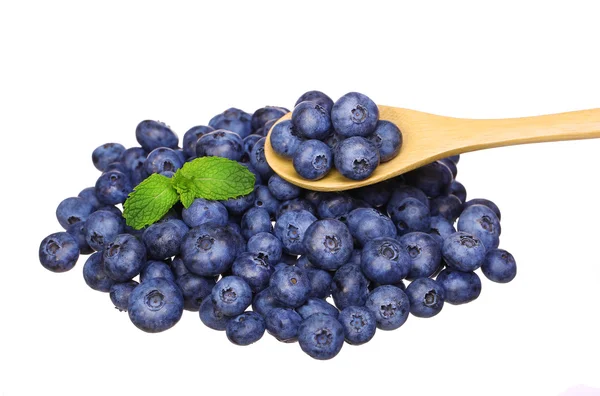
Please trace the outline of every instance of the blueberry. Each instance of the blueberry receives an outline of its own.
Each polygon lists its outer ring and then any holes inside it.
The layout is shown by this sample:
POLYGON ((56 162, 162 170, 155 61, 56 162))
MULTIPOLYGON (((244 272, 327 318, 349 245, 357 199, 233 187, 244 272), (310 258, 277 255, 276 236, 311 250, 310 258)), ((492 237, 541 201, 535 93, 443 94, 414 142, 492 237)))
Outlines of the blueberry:
POLYGON ((183 208, 182 213, 182 218, 187 226, 193 228, 205 223, 212 223, 223 226, 228 223, 228 212, 225 206, 220 201, 211 201, 200 198, 196 198, 188 208, 183 208))
POLYGON ((78 222, 69 226, 66 231, 77 240, 79 248, 79 253, 85 255, 93 253, 94 251, 88 244, 85 237, 84 226, 85 228, 85 222, 78 222))
POLYGON ((452 224, 447 219, 440 216, 431 217, 429 234, 433 236, 441 247, 444 239, 456 232, 456 230, 452 224))
POLYGON ((222 113, 214 117, 209 123, 210 126, 216 129, 225 129, 237 133, 240 137, 244 138, 252 132, 251 118, 252 116, 242 110, 235 108, 229 108, 222 113))
POLYGON ((296 198, 300 196, 301 191, 300 187, 290 183, 279 176, 279 175, 275 174, 269 178, 268 182, 268 186, 269 190, 274 197, 280 201, 284 201, 296 198))
POLYGON ((399 205, 403 201, 407 198, 413 198, 418 200, 424 205, 429 208, 429 200, 427 196, 424 192, 419 189, 415 187, 404 185, 398 185, 393 191, 391 198, 390 198, 387 206, 388 214, 393 217, 394 212, 399 205))
POLYGON ((104 204, 113 205, 124 202, 129 194, 133 191, 133 187, 128 176, 118 171, 108 171, 110 172, 103 173, 97 180, 95 187, 95 191, 99 201, 104 204))
POLYGON ((460 155, 454 155, 447 158, 449 159, 456 164, 458 164, 460 159, 460 155))
POLYGON ((298 333, 298 339, 301 349, 310 356, 316 359, 323 360, 331 359, 337 355, 343 346, 344 340, 344 331, 343 327, 335 317, 321 313, 313 315, 301 323, 298 333))
POLYGON ((214 330, 225 331, 228 323, 231 319, 231 317, 225 315, 215 306, 210 298, 205 298, 201 305, 200 304, 199 314, 201 321, 208 327, 214 330))
POLYGON ((429 197, 434 198, 443 195, 447 195, 449 191, 451 183, 453 179, 450 169, 441 163, 437 162, 434 162, 404 174, 404 178, 408 184, 416 187, 423 191, 429 197))
POLYGON ((281 258, 282 252, 282 242, 274 235, 267 232, 263 232, 253 235, 247 242, 247 251, 254 254, 259 258, 264 259, 268 264, 274 265, 278 263, 281 258))
POLYGON ((354 249, 350 259, 347 264, 352 264, 359 265, 360 267, 361 262, 361 258, 362 250, 360 249, 354 249))
POLYGON ((181 245, 184 237, 188 233, 188 228, 182 220, 172 219, 162 222, 154 223, 144 230, 142 237, 143 242, 146 247, 149 258, 156 260, 162 260, 179 254, 181 245))
POLYGON ((377 124, 374 133, 368 137, 376 146, 379 152, 381 163, 389 161, 398 155, 403 142, 402 134, 399 128, 392 122, 380 120, 377 124))
POLYGON ((185 236, 181 245, 181 257, 189 271, 197 275, 204 276, 216 276, 228 270, 239 252, 238 241, 233 237, 233 233, 227 228, 223 226, 218 226, 208 223, 192 229, 185 236))
POLYGON ((263 180, 268 180, 274 173, 267 161, 265 156, 264 147, 266 138, 260 138, 254 145, 250 154, 250 163, 254 169, 258 172, 263 180))
POLYGON ((473 301, 480 295, 482 286, 479 276, 473 272, 467 272, 457 271, 447 268, 438 274, 436 281, 445 289, 445 302, 455 305, 464 304, 473 301))
POLYGON ((244 252, 239 255, 233 263, 232 268, 232 273, 246 281, 250 287, 253 293, 257 293, 263 290, 269 286, 270 278, 274 271, 274 269, 265 259, 254 253, 244 252))
POLYGON ((273 295, 277 300, 286 306, 294 308, 300 306, 307 300, 310 293, 310 282, 306 271, 296 267, 290 266, 275 271, 270 280, 270 288, 273 295))
POLYGON ((429 318, 438 314, 443 307, 445 298, 445 290, 441 284, 429 278, 417 278, 407 287, 406 291, 410 304, 410 312, 415 316, 425 318, 429 318))
POLYGON ((300 96, 294 105, 296 106, 302 102, 309 101, 313 102, 319 105, 324 108, 327 113, 331 112, 333 105, 333 100, 328 96, 322 92, 314 90, 313 91, 309 91, 300 96))
POLYGON ((285 253, 299 255, 305 253, 305 248, 303 244, 305 233, 309 226, 317 220, 310 212, 303 210, 297 211, 288 211, 282 214, 276 221, 274 229, 274 233, 281 242, 285 253))
POLYGON ((373 133, 379 120, 379 110, 377 106, 371 99, 364 95, 356 92, 350 92, 343 96, 334 103, 331 112, 332 123, 335 131, 344 137, 360 136, 365 137, 373 133))
POLYGON ((104 205, 101 203, 96 195, 95 191, 95 187, 89 187, 84 189, 78 194, 78 197, 82 198, 87 201, 96 209, 104 205))
POLYGON ((242 143, 243 145, 244 154, 243 155, 241 161, 242 162, 248 163, 250 161, 250 157, 252 149, 258 140, 260 140, 263 136, 255 134, 250 134, 244 138, 242 143))
POLYGON ((153 260, 149 260, 143 268, 140 273, 140 282, 145 282, 151 279, 158 278, 164 278, 174 282, 176 278, 169 265, 162 261, 153 260))
POLYGON ((391 188, 390 183, 386 182, 380 182, 352 190, 352 192, 356 198, 360 199, 366 202, 370 205, 376 208, 382 207, 387 204, 391 197, 391 188))
POLYGON ((144 169, 148 175, 155 173, 174 172, 181 168, 184 162, 176 152, 175 150, 163 147, 159 147, 149 153, 145 162, 144 163, 144 169))
POLYGON ((305 101, 298 104, 294 109, 292 115, 292 122, 298 134, 304 138, 309 139, 315 139, 324 140, 331 132, 331 119, 328 110, 317 103, 309 101, 305 101))
POLYGON ((123 145, 116 143, 107 143, 100 146, 95 149, 92 154, 92 160, 94 165, 97 169, 101 171, 105 171, 107 166, 112 163, 118 161, 121 155, 125 151, 125 147, 123 145))
POLYGON ((481 268, 484 275, 489 279, 495 282, 502 283, 507 283, 511 281, 515 278, 517 271, 515 259, 510 253, 505 250, 499 249, 491 249, 487 254, 481 268))
POLYGON ((275 308, 281 308, 285 306, 275 298, 272 292, 272 288, 267 288, 255 295, 252 303, 252 307, 253 311, 257 312, 262 315, 266 317, 271 310, 275 308))
POLYGON ((407 233, 416 231, 427 232, 430 228, 430 213, 428 207, 415 198, 406 198, 394 206, 392 206, 392 199, 388 205, 387 210, 398 229, 398 234, 403 235, 407 233))
POLYGON ((297 173, 303 178, 311 180, 317 180, 321 179, 327 175, 333 166, 333 155, 331 149, 326 144, 319 140, 305 140, 298 148, 293 158, 293 166, 297 173))
POLYGON ((373 281, 383 285, 393 284, 399 282, 406 277, 411 268, 411 261, 407 252, 403 249, 398 241, 393 238, 383 237, 368 241, 363 248, 361 258, 361 268, 366 277, 373 281))
POLYGON ((306 255, 309 260, 320 269, 329 270, 333 270, 337 269, 346 263, 352 255, 353 247, 353 243, 352 236, 346 225, 340 221, 335 219, 326 219, 316 221, 309 226, 305 231, 302 244, 306 255))
POLYGON ((136 327, 146 332, 153 333, 164 331, 174 326, 181 318, 183 311, 184 302, 182 292, 175 283, 163 278, 154 278, 137 286, 130 295, 128 307, 128 311, 129 317, 136 327))
POLYGON ((455 163, 449 159, 447 158, 443 158, 445 159, 438 160, 437 162, 441 163, 447 167, 451 172, 452 175, 454 179, 457 177, 458 169, 455 163))
POLYGON ((159 147, 177 148, 178 142, 178 136, 167 126, 163 123, 149 120, 141 121, 136 128, 136 138, 139 144, 148 152, 149 152, 159 147))
POLYGON ((236 161, 239 161, 244 153, 242 140, 238 134, 223 129, 219 129, 205 134, 198 139, 196 146, 196 153, 197 157, 208 156, 214 156, 221 157, 236 161))
POLYGON ((191 157, 196 156, 196 144, 199 138, 205 134, 212 132, 216 129, 210 126, 198 125, 191 128, 184 134, 182 144, 184 152, 187 157, 191 157))
POLYGON ((466 201, 467 196, 467 192, 464 186, 459 182, 455 180, 450 185, 449 193, 459 198, 462 203, 465 203, 466 201))
POLYGON ((266 106, 255 111, 251 118, 251 122, 252 130, 255 131, 260 128, 265 126, 265 124, 270 120, 275 120, 280 118, 288 112, 284 109, 279 107, 273 106, 266 106))
POLYGON ((482 242, 476 236, 463 232, 457 232, 445 239, 443 244, 442 251, 443 257, 449 267, 456 270, 467 272, 473 271, 480 267, 485 259, 486 249, 482 242))
POLYGON ((146 249, 141 241, 129 234, 121 234, 116 236, 112 242, 106 244, 103 252, 104 270, 109 277, 117 282, 124 282, 129 280, 138 275, 146 263, 146 249))
POLYGON ((402 250, 407 253, 411 263, 410 270, 406 278, 410 280, 418 278, 432 276, 440 266, 442 259, 441 246, 435 238, 428 234, 420 232, 414 232, 403 235, 398 240, 402 250))
POLYGON ((302 321, 302 317, 294 310, 289 308, 272 308, 265 316, 265 320, 266 330, 278 340, 282 342, 290 343, 297 341, 298 331, 302 321))
POLYGON ((261 186, 263 185, 255 187, 254 194, 255 201, 254 202, 254 206, 258 208, 262 208, 268 211, 271 217, 274 218, 277 210, 281 202, 274 197, 267 186, 261 186))
POLYGON ((86 199, 78 197, 71 197, 61 201, 56 210, 56 216, 61 226, 66 229, 71 225, 86 220, 89 215, 95 210, 94 206, 86 199))
POLYGON ((375 334, 376 330, 376 321, 375 317, 371 311, 364 307, 350 306, 341 311, 338 318, 344 329, 345 341, 352 345, 361 345, 371 340, 375 334))
POLYGON ((105 171, 106 172, 115 170, 125 174, 129 174, 127 173, 129 172, 124 165, 119 162, 114 162, 106 166, 105 171))
POLYGON ((231 316, 241 315, 250 305, 252 301, 252 292, 248 283, 238 276, 227 276, 219 280, 212 290, 211 294, 211 298, 216 308, 221 311, 224 315, 231 316))
POLYGON ((226 327, 226 334, 229 340, 236 345, 245 346, 249 345, 259 340, 264 335, 265 329, 265 322, 262 316, 255 312, 250 311, 237 316, 229 321, 226 327))
POLYGON ((375 170, 379 164, 380 160, 378 149, 374 143, 360 136, 355 136, 346 139, 337 144, 334 151, 334 161, 336 169, 345 177, 354 180, 363 180, 368 178, 375 170))
POLYGON ((106 211, 110 212, 114 214, 120 218, 122 218, 122 213, 120 209, 113 205, 106 205, 99 208, 98 207, 98 211, 106 211))
POLYGON ((236 198, 229 198, 231 199, 221 201, 227 210, 229 214, 234 215, 242 215, 247 210, 254 205, 255 197, 254 191, 250 193, 236 198))
POLYGON ((303 141, 293 124, 291 120, 285 120, 276 124, 271 132, 270 139, 271 146, 276 153, 287 158, 292 158, 303 141))
POLYGON ((86 261, 83 268, 83 276, 86 283, 92 289, 103 292, 109 292, 111 288, 116 282, 106 274, 101 252, 96 252, 89 257, 86 261))
POLYGON ((344 137, 340 136, 339 134, 334 132, 329 135, 324 141, 332 150, 332 152, 343 139, 344 141, 344 137))
POLYGON ((305 199, 311 203, 314 207, 318 207, 320 203, 328 194, 328 193, 317 191, 306 190, 304 195, 304 199, 305 199))
POLYGON ((350 196, 344 193, 329 193, 324 196, 318 205, 318 214, 320 219, 334 218, 338 218, 346 215, 352 211, 354 204, 354 202, 350 196))
POLYGON ((276 214, 276 220, 284 213, 288 211, 295 210, 304 210, 309 212, 314 215, 316 215, 317 211, 311 202, 302 198, 297 198, 288 200, 281 203, 278 208, 276 214))
POLYGON ((324 300, 319 298, 308 298, 308 300, 302 305, 296 308, 296 310, 304 320, 308 319, 312 315, 320 313, 332 316, 338 319, 339 312, 337 308, 324 300))
POLYGON ((430 212, 431 216, 441 216, 454 223, 461 214, 462 210, 462 204, 461 200, 457 197, 453 195, 445 195, 432 199, 430 202, 430 212))
POLYGON ((206 298, 211 295, 212 289, 216 283, 214 279, 215 278, 198 276, 191 273, 187 273, 176 278, 176 283, 181 290, 184 298, 184 309, 191 311, 199 311, 201 305, 206 298))
POLYGON ((346 264, 337 270, 333 278, 331 286, 332 296, 336 306, 342 310, 350 306, 360 306, 364 305, 369 294, 368 286, 369 282, 361 270, 360 265, 346 264))
POLYGON ((185 265, 181 257, 177 256, 171 261, 171 268, 176 278, 178 278, 189 272, 189 271, 185 265))
POLYGON ((473 205, 466 208, 461 214, 457 226, 458 231, 461 231, 469 233, 479 238, 487 250, 489 250, 498 248, 499 242, 499 237, 501 233, 501 227, 500 222, 493 210, 486 206, 482 205, 473 205))
POLYGON ((135 288, 139 283, 132 280, 127 282, 113 284, 109 292, 110 298, 112 302, 118 310, 122 312, 127 311, 129 298, 131 294, 135 288))
POLYGON ((257 234, 263 232, 271 232, 272 228, 271 219, 269 214, 266 210, 262 208, 258 208, 254 207, 249 209, 242 217, 241 222, 241 226, 242 234, 244 238, 248 239, 257 234))
POLYGON ((397 234, 396 226, 390 218, 375 209, 369 208, 360 208, 352 210, 348 215, 347 220, 348 227, 351 234, 361 246, 365 245, 370 240, 381 237, 386 237, 395 238, 397 234))
POLYGON ((144 168, 144 163, 146 159, 147 155, 146 151, 140 147, 133 147, 127 149, 121 153, 119 160, 121 162, 128 172, 132 172, 137 169, 138 170, 144 168))
POLYGON ((306 268, 307 275, 308 275, 311 287, 310 297, 322 298, 326 298, 331 294, 331 290, 332 276, 328 271, 317 269, 310 268, 306 268))
POLYGON ((84 231, 88 245, 96 251, 100 251, 104 249, 104 246, 110 243, 115 239, 117 235, 122 233, 124 229, 123 221, 122 217, 118 216, 114 213, 103 210, 99 210, 91 214, 85 222, 84 231))
POLYGON ((501 221, 501 214, 500 210, 497 205, 493 202, 489 200, 485 199, 472 199, 469 201, 465 202, 463 210, 465 210, 469 207, 473 205, 482 205, 486 206, 492 210, 496 215, 499 221, 500 219, 501 221))
POLYGON ((408 297, 400 288, 389 285, 384 285, 376 288, 370 293, 364 306, 371 311, 375 315, 377 329, 386 330, 393 330, 398 328, 404 324, 408 317, 410 310, 410 305, 408 297))

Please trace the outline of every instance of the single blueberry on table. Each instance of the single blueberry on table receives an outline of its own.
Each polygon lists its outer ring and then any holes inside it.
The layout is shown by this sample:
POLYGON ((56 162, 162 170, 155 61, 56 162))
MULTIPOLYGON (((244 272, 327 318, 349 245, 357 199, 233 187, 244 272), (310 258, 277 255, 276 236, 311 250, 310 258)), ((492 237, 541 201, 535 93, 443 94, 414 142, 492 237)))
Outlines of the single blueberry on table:
POLYGON ((306 232, 310 225, 317 221, 317 218, 307 211, 303 210, 297 211, 288 211, 282 214, 277 220, 275 224, 274 231, 275 236, 282 242, 283 251, 288 254, 299 255, 305 253, 305 248, 303 244, 303 240, 306 232))
POLYGON ((302 305, 296 308, 296 310, 304 320, 317 313, 321 313, 332 316, 336 318, 338 317, 339 313, 338 309, 324 300, 319 298, 308 298, 308 300, 302 305))
POLYGON ((449 168, 443 164, 438 162, 434 162, 404 174, 404 177, 407 183, 421 190, 429 197, 434 198, 443 195, 447 195, 449 191, 451 183, 453 180, 452 174, 449 168))
POLYGON ((309 91, 300 96, 294 105, 296 106, 302 102, 309 101, 313 102, 321 106, 325 109, 327 113, 330 113, 332 109, 334 103, 332 99, 321 91, 313 90, 314 91, 309 91))
POLYGON ((249 239, 253 236, 259 233, 267 232, 267 233, 271 232, 273 227, 271 222, 271 218, 269 213, 266 209, 254 207, 247 210, 245 214, 242 217, 240 227, 241 225, 241 232, 244 238, 249 239))
POLYGON ((361 247, 371 240, 380 237, 386 237, 395 238, 397 234, 397 230, 395 225, 391 219, 377 210, 370 208, 358 208, 350 212, 347 217, 347 223, 350 233, 356 240, 361 247))
POLYGON ((118 162, 122 163, 126 170, 131 173, 136 170, 144 169, 144 163, 147 157, 147 152, 143 148, 139 147, 133 147, 125 150, 121 155, 118 162))
POLYGON ((305 268, 310 281, 311 289, 309 296, 319 298, 325 298, 331 295, 331 291, 332 275, 327 271, 318 269, 310 268, 305 268))
POLYGON ((380 159, 379 152, 376 145, 365 138, 359 136, 355 136, 343 140, 336 145, 334 152, 334 163, 337 170, 345 177, 354 180, 363 180, 369 178, 380 163, 380 159))
POLYGON ((305 101, 298 104, 294 109, 292 113, 292 122, 299 135, 306 139, 315 139, 324 140, 331 132, 331 119, 328 110, 317 103, 309 101, 305 101))
POLYGON ((474 300, 480 295, 482 287, 481 281, 478 275, 473 272, 468 272, 458 271, 447 268, 440 272, 436 278, 436 281, 445 289, 445 302, 455 305, 465 304, 474 300))
POLYGON ((346 225, 340 221, 335 219, 326 219, 313 222, 305 231, 302 243, 307 258, 316 266, 321 269, 328 270, 335 270, 347 263, 351 256, 353 251, 353 241, 352 236, 346 225))
POLYGON ((333 165, 333 154, 331 148, 321 141, 319 140, 311 139, 303 142, 296 151, 293 158, 293 166, 297 173, 303 178, 311 180, 319 180, 326 176, 330 171, 333 165))
POLYGON ((429 278, 418 278, 411 282, 406 289, 406 295, 408 296, 410 304, 410 312, 415 316, 425 318, 429 318, 438 314, 443 307, 445 298, 445 290, 441 284, 429 278))
POLYGON ((179 254, 181 245, 184 237, 188 231, 188 227, 183 221, 176 219, 171 219, 153 224, 146 228, 142 236, 142 240, 147 250, 148 257, 155 260, 162 260, 179 254))
POLYGON ((271 218, 275 218, 275 215, 282 201, 277 200, 271 193, 268 187, 263 185, 255 186, 254 195, 254 206, 258 208, 262 208, 268 211, 271 217, 271 218))
POLYGON ((189 271, 197 275, 204 276, 215 276, 221 274, 229 269, 238 253, 240 248, 237 241, 232 232, 227 227, 215 225, 208 223, 192 229, 184 236, 181 246, 181 257, 185 265, 189 271))
POLYGON ((301 188, 282 179, 279 175, 275 174, 269 178, 268 183, 268 187, 272 195, 277 199, 281 201, 291 200, 300 196, 301 192, 301 188))
POLYGON ((489 279, 495 282, 502 283, 507 283, 511 281, 515 278, 517 271, 516 262, 513 256, 505 250, 499 249, 491 249, 487 254, 481 268, 484 275, 489 279))
POLYGON ((86 261, 83 268, 83 276, 86 283, 92 289, 103 292, 109 292, 111 288, 116 282, 106 274, 101 252, 96 252, 89 257, 86 261))
POLYGON ((285 201, 280 204, 277 210, 275 219, 278 219, 281 215, 287 211, 296 210, 303 210, 307 211, 316 216, 317 211, 313 204, 309 201, 303 198, 297 198, 285 201))
POLYGON ((121 155, 125 150, 124 146, 118 143, 107 143, 98 147, 93 151, 92 156, 92 160, 94 165, 97 169, 101 171, 105 171, 107 166, 112 163, 118 161, 121 155))
POLYGON ((237 316, 244 312, 250 305, 252 301, 252 292, 248 283, 238 276, 227 276, 219 280, 212 290, 211 297, 214 306, 224 314, 228 316, 237 316))
POLYGON ((273 149, 276 153, 284 157, 292 159, 299 147, 304 140, 297 131, 291 120, 285 120, 275 125, 270 134, 270 142, 273 149))
POLYGON ((95 191, 95 187, 88 187, 84 189, 78 194, 78 197, 85 199, 87 201, 96 209, 104 205, 104 204, 99 201, 97 196, 96 195, 95 191))
POLYGON ((500 210, 497 205, 493 202, 489 200, 485 199, 478 198, 476 199, 472 199, 466 202, 465 202, 463 210, 465 210, 469 207, 473 205, 482 205, 486 206, 492 210, 496 215, 499 221, 500 219, 501 221, 501 214, 500 210))
POLYGON ((175 150, 163 147, 159 147, 149 153, 144 163, 144 168, 147 174, 170 172, 175 172, 183 166, 184 160, 182 160, 175 150))
POLYGON ((271 120, 277 120, 288 112, 286 109, 280 107, 272 106, 267 106, 256 110, 253 114, 251 118, 251 122, 252 130, 255 131, 265 126, 266 123, 271 120))
POLYGON ((250 287, 253 293, 257 293, 263 290, 269 286, 270 278, 274 271, 274 268, 267 262, 265 258, 261 257, 257 254, 249 252, 246 252, 239 254, 233 263, 232 270, 233 275, 238 276, 246 281, 250 287))
POLYGON ((383 237, 368 241, 363 248, 361 258, 361 268, 366 277, 379 284, 386 285, 397 283, 406 277, 411 268, 411 261, 409 255, 406 251, 395 238, 383 237))
POLYGON ((94 212, 96 208, 86 199, 79 197, 71 197, 63 200, 58 206, 56 210, 56 217, 61 226, 65 229, 74 224, 80 222, 84 222, 90 214, 94 212))
POLYGON ((453 195, 445 195, 432 199, 430 202, 430 212, 431 216, 441 216, 447 219, 453 224, 460 215, 463 209, 463 205, 459 198, 453 195))
POLYGON ((109 277, 117 282, 124 282, 129 280, 138 275, 146 263, 146 249, 143 243, 133 236, 129 234, 121 234, 116 236, 112 242, 106 244, 103 252, 104 270, 109 277))
POLYGON ((133 280, 121 283, 116 283, 110 288, 109 295, 112 302, 115 306, 120 312, 126 312, 128 308, 129 297, 135 288, 139 283, 133 280))
POLYGON ((421 232, 415 232, 406 234, 398 239, 401 249, 406 252, 411 261, 410 270, 406 278, 412 280, 418 278, 428 277, 432 276, 441 265, 442 257, 441 246, 435 238, 429 234, 421 232))
POLYGON ((429 234, 433 236, 441 247, 443 244, 444 239, 445 239, 457 231, 452 224, 447 219, 440 216, 432 216, 430 222, 430 229, 429 234))
POLYGON ((393 330, 398 328, 404 324, 408 317, 410 310, 410 305, 409 300, 404 291, 397 287, 388 285, 378 287, 371 292, 368 297, 364 306, 374 314, 377 328, 384 330, 393 330))
POLYGON ((198 125, 191 128, 184 134, 182 144, 184 153, 187 157, 191 157, 196 156, 196 144, 199 138, 205 134, 212 132, 216 129, 210 126, 198 125))
POLYGON ((176 278, 169 265, 163 261, 153 260, 148 260, 146 264, 142 269, 140 273, 140 282, 145 282, 151 279, 158 278, 164 278, 171 281, 175 281, 176 278))
POLYGON ((198 139, 196 146, 196 153, 197 157, 210 156, 214 156, 221 157, 236 161, 240 161, 244 152, 242 140, 238 134, 223 129, 219 129, 203 135, 198 139))
POLYGON ((450 185, 449 193, 459 198, 462 203, 466 203, 467 193, 466 188, 459 182, 455 180, 450 185))
POLYGON ((488 250, 495 249, 499 246, 499 237, 501 233, 501 227, 500 222, 493 210, 486 206, 478 204, 467 207, 461 214, 457 226, 458 231, 462 231, 472 234, 482 241, 483 244, 488 250))
POLYGON ((100 210, 91 214, 85 222, 84 231, 88 245, 96 251, 100 251, 104 249, 104 246, 110 243, 115 239, 117 235, 121 234, 124 230, 123 218, 111 212, 100 210))
POLYGON ((252 311, 245 312, 233 318, 227 323, 226 330, 227 338, 234 344, 241 346, 247 346, 259 340, 264 335, 265 329, 265 321, 261 315, 252 311))
POLYGON ((118 171, 109 171, 102 174, 97 180, 95 187, 95 191, 99 201, 107 205, 114 205, 125 202, 126 199, 133 190, 133 186, 128 176, 125 174, 118 171))
POLYGON ((276 236, 268 232, 261 232, 252 236, 247 243, 247 251, 256 255, 270 264, 273 265, 277 264, 280 260, 282 255, 282 243, 276 236))
POLYGON ((136 138, 141 147, 148 152, 160 147, 177 148, 178 142, 178 137, 165 123, 149 120, 144 121, 140 122, 136 128, 136 138))
POLYGON ((368 138, 375 144, 378 149, 380 157, 380 162, 384 163, 396 157, 400 151, 403 141, 402 133, 398 127, 393 123, 388 121, 380 120, 377 124, 375 130, 368 138))
POLYGON ((87 255, 93 253, 94 251, 87 243, 85 236, 84 228, 85 226, 85 222, 78 222, 69 226, 66 231, 77 240, 79 248, 79 253, 83 255, 87 255))
POLYGON ((225 315, 215 306, 210 298, 205 298, 203 302, 201 303, 199 311, 199 316, 203 324, 212 329, 220 331, 225 331, 228 323, 231 319, 231 317, 225 315))
POLYGON ((262 138, 256 142, 253 147, 250 154, 250 163, 255 170, 260 174, 261 178, 265 181, 269 179, 274 173, 267 161, 265 155, 264 149, 266 138, 262 138))
POLYGON ((288 307, 294 308, 300 306, 307 300, 310 293, 310 282, 306 271, 296 267, 288 266, 275 271, 270 280, 270 290, 274 297, 281 303, 288 307))
POLYGON ((331 112, 332 125, 337 133, 346 138, 348 137, 359 136, 365 137, 371 135, 374 131, 379 120, 379 110, 376 104, 369 98, 365 95, 355 92, 350 92, 343 96, 334 103, 331 112))
POLYGON ((227 210, 228 214, 236 216, 244 214, 248 209, 254 205, 255 200, 255 196, 254 192, 249 193, 249 194, 235 198, 231 198, 227 200, 219 201, 224 205, 227 210))
POLYGON ((188 227, 193 228, 205 223, 212 223, 223 226, 228 223, 229 215, 227 208, 221 202, 217 201, 206 200, 202 198, 196 198, 188 208, 183 208, 181 215, 183 220, 188 227))
POLYGON ((323 195, 317 207, 318 215, 320 219, 335 218, 339 218, 346 215, 352 211, 354 207, 354 201, 348 194, 341 192, 343 193, 328 193, 323 195))
POLYGON ((457 232, 444 240, 442 251, 443 258, 451 269, 467 272, 473 271, 480 267, 485 259, 486 249, 482 241, 473 235, 463 232, 457 232))
POLYGON ((271 310, 275 308, 284 308, 284 304, 278 301, 274 296, 271 288, 267 288, 255 295, 252 304, 252 310, 266 317, 271 310))
POLYGON ((161 332, 174 326, 180 319, 183 313, 184 301, 181 291, 175 283, 163 278, 155 278, 136 286, 129 298, 128 311, 129 317, 135 326, 146 332, 153 333, 161 332))
POLYGON ((191 311, 199 311, 201 305, 206 298, 211 295, 212 289, 216 283, 214 278, 210 277, 203 277, 195 275, 191 273, 187 273, 176 278, 176 283, 181 290, 184 298, 184 309, 191 311))
POLYGON ((398 235, 403 235, 407 233, 416 231, 427 232, 430 228, 430 213, 429 208, 416 198, 406 198, 395 205, 391 199, 387 209, 398 230, 398 235))
POLYGON ((301 323, 298 332, 298 339, 301 349, 310 356, 315 359, 324 360, 330 359, 336 356, 341 349, 344 343, 344 330, 342 325, 335 317, 320 313, 313 315, 301 323))
POLYGON ((265 316, 265 323, 267 332, 275 337, 278 341, 289 343, 297 341, 298 331, 303 319, 295 310, 288 308, 272 308, 265 316))
POLYGON ((361 345, 371 340, 375 334, 376 330, 376 321, 375 317, 371 311, 364 307, 350 306, 341 311, 338 318, 344 329, 345 341, 352 345, 361 345))
POLYGON ((337 270, 334 275, 331 285, 332 296, 335 304, 339 309, 344 309, 350 306, 363 306, 369 294, 368 284, 370 283, 361 270, 360 265, 350 264, 346 264, 337 270))

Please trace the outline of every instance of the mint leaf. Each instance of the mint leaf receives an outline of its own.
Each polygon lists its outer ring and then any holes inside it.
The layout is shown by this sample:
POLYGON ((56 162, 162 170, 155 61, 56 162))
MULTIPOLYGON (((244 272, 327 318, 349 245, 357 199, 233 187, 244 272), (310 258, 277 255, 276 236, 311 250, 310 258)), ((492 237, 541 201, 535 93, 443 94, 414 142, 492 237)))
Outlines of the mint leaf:
POLYGON ((123 215, 126 220, 126 224, 137 230, 138 230, 157 221, 165 215, 171 207, 179 201, 179 196, 177 191, 173 186, 173 181, 167 177, 159 174, 152 174, 138 185, 125 201, 123 215))
POLYGON ((194 193, 195 192, 189 192, 185 191, 187 192, 180 192, 180 199, 185 208, 190 208, 188 207, 192 204, 196 197, 194 193))
MULTIPOLYGON (((174 188, 181 194, 185 194, 193 193, 195 198, 203 198, 209 200, 224 200, 237 197, 248 194, 253 191, 255 180, 254 175, 245 167, 236 162, 225 158, 217 157, 200 157, 184 164, 182 168, 178 170, 173 180, 174 188)), ((186 195, 186 202, 191 203, 186 195)))

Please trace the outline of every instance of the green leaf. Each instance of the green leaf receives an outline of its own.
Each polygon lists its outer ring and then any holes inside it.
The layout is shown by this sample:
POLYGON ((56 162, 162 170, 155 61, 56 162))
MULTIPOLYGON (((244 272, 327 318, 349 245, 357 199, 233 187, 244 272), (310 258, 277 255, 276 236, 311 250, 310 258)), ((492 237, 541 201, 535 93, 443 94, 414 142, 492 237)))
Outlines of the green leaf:
MULTIPOLYGON (((174 186, 180 194, 192 192, 196 198, 203 198, 209 200, 224 200, 237 197, 248 194, 253 191, 255 180, 255 176, 245 167, 236 162, 225 158, 217 157, 202 157, 186 163, 177 172, 173 181, 174 186)), ((186 196, 186 201, 190 203, 186 196)))
POLYGON ((194 193, 195 192, 180 192, 180 199, 185 208, 190 208, 188 207, 192 204, 196 197, 194 193))
POLYGON ((173 181, 167 177, 159 174, 152 174, 138 185, 128 197, 124 204, 123 216, 125 217, 127 225, 138 230, 157 221, 165 215, 171 207, 179 201, 179 196, 177 191, 173 186, 173 181))

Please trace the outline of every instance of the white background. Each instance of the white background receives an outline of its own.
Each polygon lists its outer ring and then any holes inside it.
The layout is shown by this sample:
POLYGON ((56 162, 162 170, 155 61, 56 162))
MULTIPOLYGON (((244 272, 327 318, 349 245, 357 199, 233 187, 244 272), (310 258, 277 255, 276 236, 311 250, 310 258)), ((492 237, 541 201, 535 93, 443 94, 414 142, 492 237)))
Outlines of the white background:
POLYGON ((230 345, 224 334, 204 328, 196 313, 186 312, 180 324, 162 334, 144 334, 112 307, 108 295, 89 290, 81 276, 83 260, 67 274, 53 274, 41 268, 37 256, 39 242, 48 234, 61 230, 53 212, 60 201, 95 183, 98 174, 91 162, 91 150, 107 141, 136 146, 134 131, 138 121, 150 118, 167 122, 181 136, 191 125, 206 124, 213 115, 233 105, 250 112, 267 104, 291 107, 302 92, 317 88, 336 98, 349 91, 364 92, 378 103, 454 116, 481 118, 522 116, 600 107, 600 26, 593 2, 394 2, 394 6, 375 1, 230 2, 105 2, 29 1, 0 2, 0 88, 2 192, 0 287, 0 395, 213 394, 266 394, 545 395, 557 395, 577 383, 600 388, 600 312, 598 302, 600 216, 598 190, 600 141, 554 143, 497 149, 462 156, 458 179, 466 185, 470 196, 491 198, 502 208, 502 246, 516 255, 519 274, 512 284, 499 285, 483 279, 483 293, 477 301, 465 306, 448 306, 433 319, 410 318, 397 332, 378 332, 372 343, 359 347, 345 346, 335 359, 324 362, 312 360, 295 344, 284 345, 267 336, 249 348, 230 345))

